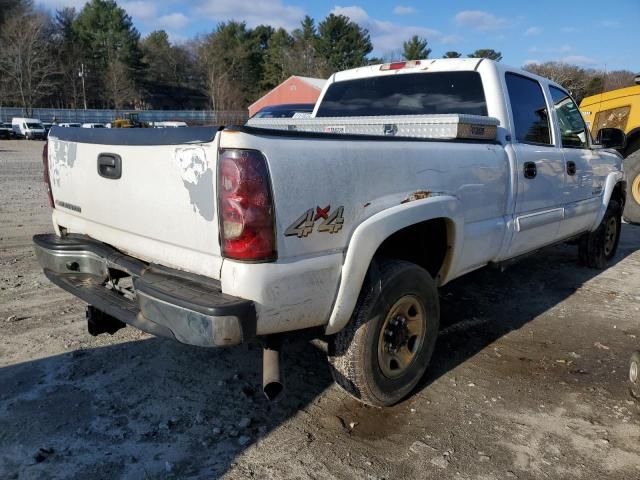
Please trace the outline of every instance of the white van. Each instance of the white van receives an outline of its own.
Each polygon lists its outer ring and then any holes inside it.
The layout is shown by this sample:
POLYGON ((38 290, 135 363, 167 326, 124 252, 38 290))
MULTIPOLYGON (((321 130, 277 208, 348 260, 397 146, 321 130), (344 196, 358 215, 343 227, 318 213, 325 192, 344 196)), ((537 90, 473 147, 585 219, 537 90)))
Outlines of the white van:
POLYGON ((34 139, 46 139, 46 131, 40 119, 16 117, 12 119, 12 128, 16 137, 19 138, 25 138, 29 140, 34 139))
POLYGON ((105 125, 101 123, 84 123, 80 126, 83 128, 105 128, 105 125))
POLYGON ((151 122, 153 128, 183 128, 188 127, 187 123, 183 121, 159 121, 157 122, 151 122))

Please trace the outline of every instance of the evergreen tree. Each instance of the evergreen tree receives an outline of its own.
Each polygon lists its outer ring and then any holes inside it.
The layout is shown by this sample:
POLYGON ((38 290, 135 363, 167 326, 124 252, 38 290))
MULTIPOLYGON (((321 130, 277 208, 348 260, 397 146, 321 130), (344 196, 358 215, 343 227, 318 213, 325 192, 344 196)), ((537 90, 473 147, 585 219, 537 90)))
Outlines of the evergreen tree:
POLYGON ((318 35, 314 20, 310 16, 306 16, 301 22, 301 28, 294 30, 292 34, 293 40, 293 45, 289 53, 291 69, 292 74, 311 77, 326 77, 328 68, 326 60, 319 55, 316 47, 318 39, 318 35))
POLYGON ((447 51, 443 56, 442 58, 458 58, 462 57, 462 54, 456 51, 447 51))
POLYGON ((427 59, 431 53, 431 49, 427 47, 428 41, 414 34, 408 41, 403 42, 403 58, 406 60, 414 60, 427 59))
POLYGON ((291 63, 291 53, 294 43, 293 37, 284 29, 280 28, 271 35, 266 52, 264 62, 264 69, 261 84, 262 90, 268 90, 273 88, 279 84, 291 75, 295 67, 291 63))
POLYGON ((318 37, 316 41, 316 49, 319 55, 326 60, 330 71, 328 73, 362 66, 367 64, 367 56, 373 49, 368 31, 352 21, 344 15, 329 14, 318 26, 318 37))
POLYGON ((107 71, 112 72, 117 71, 127 76, 123 81, 127 83, 129 79, 136 81, 142 78, 145 66, 142 61, 142 52, 139 45, 140 35, 134 26, 131 17, 113 0, 90 0, 83 8, 74 22, 73 26, 78 42, 84 54, 84 62, 88 69, 87 82, 87 95, 90 99, 90 103, 98 104, 102 103, 100 93, 104 88, 107 71), (118 68, 114 70, 113 66, 118 64, 118 68))
POLYGON ((467 56, 470 58, 485 58, 496 61, 500 61, 502 58, 501 52, 498 52, 492 49, 479 49, 472 53, 467 56))

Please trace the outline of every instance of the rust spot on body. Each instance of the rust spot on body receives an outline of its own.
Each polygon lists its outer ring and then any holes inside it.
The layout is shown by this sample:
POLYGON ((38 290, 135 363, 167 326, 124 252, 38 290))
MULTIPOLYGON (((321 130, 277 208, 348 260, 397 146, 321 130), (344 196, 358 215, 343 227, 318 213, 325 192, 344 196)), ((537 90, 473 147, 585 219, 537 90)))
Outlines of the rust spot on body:
POLYGON ((401 201, 401 204, 403 204, 418 200, 427 198, 431 195, 431 191, 416 191, 411 194, 405 199, 401 201))

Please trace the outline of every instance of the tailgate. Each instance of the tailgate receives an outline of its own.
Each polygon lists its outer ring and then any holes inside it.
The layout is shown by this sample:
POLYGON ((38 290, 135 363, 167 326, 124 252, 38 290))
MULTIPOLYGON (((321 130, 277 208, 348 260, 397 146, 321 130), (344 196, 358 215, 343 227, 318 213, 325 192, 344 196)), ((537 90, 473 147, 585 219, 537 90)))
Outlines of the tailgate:
POLYGON ((218 278, 221 261, 216 210, 215 178, 217 151, 216 127, 202 128, 150 129, 99 129, 53 128, 49 136, 49 170, 55 207, 53 222, 73 233, 85 234, 115 247, 137 258, 218 278))

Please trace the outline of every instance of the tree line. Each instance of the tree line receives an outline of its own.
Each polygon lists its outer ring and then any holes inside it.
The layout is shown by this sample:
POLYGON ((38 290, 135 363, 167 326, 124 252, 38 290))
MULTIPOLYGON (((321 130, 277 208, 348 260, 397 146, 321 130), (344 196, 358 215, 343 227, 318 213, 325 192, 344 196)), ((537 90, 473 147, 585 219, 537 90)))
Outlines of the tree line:
MULTIPOLYGON (((407 60, 430 58, 432 51, 427 40, 416 35, 403 43, 401 52, 382 58, 371 56, 373 48, 369 32, 345 16, 330 14, 318 23, 307 15, 293 32, 265 25, 249 28, 242 22, 230 21, 220 23, 209 33, 179 44, 172 43, 164 30, 157 30, 142 38, 128 13, 113 0, 91 0, 80 10, 65 8, 52 14, 35 8, 32 0, 0 0, 0 105, 22 106, 28 113, 33 107, 144 109, 173 102, 177 108, 208 108, 218 111, 244 109, 263 94, 292 75, 326 78, 335 71, 390 61, 400 56, 407 60)), ((633 73, 625 71, 608 73, 559 63, 551 63, 527 66, 530 70, 553 79, 570 89, 578 99, 585 95, 632 84, 633 73)), ((501 53, 491 49, 480 49, 465 56, 501 60, 501 53)), ((463 53, 448 50, 442 58, 461 58, 463 53)))

